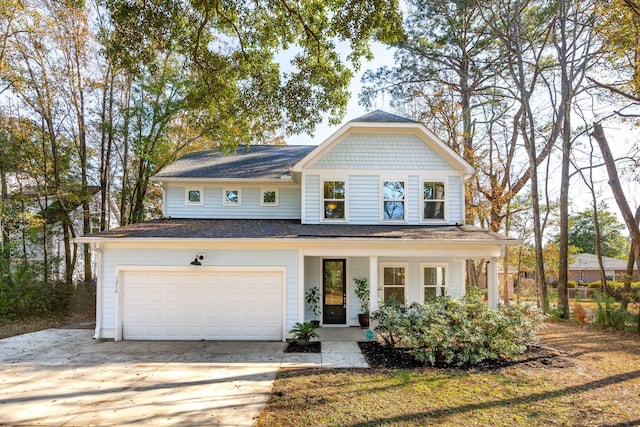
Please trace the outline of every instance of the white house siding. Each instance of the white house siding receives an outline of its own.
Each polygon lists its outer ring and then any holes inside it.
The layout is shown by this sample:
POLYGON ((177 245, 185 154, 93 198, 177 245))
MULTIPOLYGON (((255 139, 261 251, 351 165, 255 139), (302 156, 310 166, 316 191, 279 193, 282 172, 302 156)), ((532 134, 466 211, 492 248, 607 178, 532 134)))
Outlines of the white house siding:
MULTIPOLYGON (((280 187, 269 185, 245 187, 240 185, 231 184, 222 186, 204 186, 204 203, 200 205, 186 205, 185 200, 185 186, 167 186, 165 192, 165 215, 174 218, 203 219, 209 218, 222 219, 237 218, 268 219, 299 219, 301 215, 301 190, 297 187, 280 187), (278 206, 260 206, 260 196, 262 188, 279 188, 279 201, 278 206), (241 190, 241 206, 224 206, 222 198, 223 188, 236 188, 241 190)), ((200 185, 194 184, 191 188, 196 188, 200 185)))
POLYGON ((371 169, 394 170, 453 170, 453 167, 415 135, 407 134, 362 134, 356 133, 348 136, 325 154, 317 161, 308 167, 316 169, 371 169))
POLYGON ((102 309, 100 322, 102 331, 101 338, 114 338, 116 325, 116 275, 117 267, 128 266, 159 266, 158 270, 170 266, 189 266, 196 253, 206 254, 203 265, 222 266, 277 266, 286 268, 286 305, 285 326, 289 330, 299 317, 298 270, 298 250, 261 250, 221 249, 209 250, 205 249, 161 248, 143 248, 113 248, 105 247, 103 251, 103 265, 101 277, 101 291, 102 309))
POLYGON ((463 184, 460 176, 449 176, 446 191, 446 199, 448 203, 448 208, 449 222, 453 224, 458 223, 463 224, 464 220, 463 216, 464 200, 463 184))
POLYGON ((376 175, 349 175, 348 185, 349 189, 348 193, 349 197, 348 207, 349 211, 349 222, 352 224, 368 224, 380 222, 379 212, 380 210, 380 178, 376 175))
POLYGON ((320 200, 321 196, 320 191, 320 175, 310 174, 312 175, 305 175, 303 182, 304 190, 304 206, 303 223, 311 224, 315 224, 319 223, 321 210, 320 205, 320 200))

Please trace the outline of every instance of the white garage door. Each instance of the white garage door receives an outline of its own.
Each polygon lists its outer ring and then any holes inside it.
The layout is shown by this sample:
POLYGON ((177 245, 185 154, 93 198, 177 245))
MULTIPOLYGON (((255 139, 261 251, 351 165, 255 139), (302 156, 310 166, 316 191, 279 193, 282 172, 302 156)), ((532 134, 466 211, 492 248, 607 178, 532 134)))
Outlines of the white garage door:
POLYGON ((122 325, 123 339, 139 340, 282 340, 284 271, 280 270, 256 271, 252 270, 224 271, 213 270, 199 271, 128 271, 124 272, 122 303, 122 325))

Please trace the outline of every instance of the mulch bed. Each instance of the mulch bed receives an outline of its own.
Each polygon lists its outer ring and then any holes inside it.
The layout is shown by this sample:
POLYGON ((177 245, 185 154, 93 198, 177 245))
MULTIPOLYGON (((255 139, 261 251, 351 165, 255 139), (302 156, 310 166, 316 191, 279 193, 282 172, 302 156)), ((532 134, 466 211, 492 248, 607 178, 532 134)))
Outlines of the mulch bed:
MULTIPOLYGON (((489 360, 473 366, 463 366, 459 369, 471 369, 483 371, 490 371, 512 366, 524 366, 535 369, 546 368, 563 368, 575 365, 567 354, 553 349, 534 346, 530 346, 526 352, 518 358, 513 360, 489 360)), ((393 349, 385 347, 377 342, 359 342, 359 346, 369 365, 373 368, 396 369, 409 369, 429 367, 431 365, 421 363, 415 359, 405 349, 393 349)))
POLYGON ((307 347, 300 347, 295 340, 291 340, 293 341, 289 341, 287 346, 285 349, 285 353, 321 353, 321 342, 317 341, 310 342, 307 347))

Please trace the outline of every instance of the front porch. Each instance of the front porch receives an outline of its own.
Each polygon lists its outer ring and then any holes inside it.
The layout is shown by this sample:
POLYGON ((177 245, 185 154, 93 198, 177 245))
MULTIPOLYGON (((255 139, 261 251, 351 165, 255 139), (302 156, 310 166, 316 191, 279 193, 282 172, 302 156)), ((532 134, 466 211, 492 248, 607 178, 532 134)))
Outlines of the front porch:
MULTIPOLYGON (((439 251, 440 257, 431 251, 424 251, 424 256, 406 252, 391 256, 362 256, 349 254, 341 256, 338 249, 333 256, 311 255, 304 256, 303 269, 301 273, 303 286, 300 301, 304 321, 319 320, 325 331, 341 326, 348 330, 359 325, 358 314, 363 312, 360 302, 355 293, 356 286, 354 279, 367 279, 370 290, 368 306, 370 312, 376 311, 381 301, 395 300, 410 303, 416 302, 423 303, 433 297, 443 295, 458 298, 465 295, 466 257, 448 255, 445 250, 439 251), (320 314, 316 317, 305 300, 305 295, 314 287, 318 287, 320 299, 319 304, 320 314)), ((498 302, 497 257, 500 247, 497 251, 489 251, 485 254, 488 259, 488 302, 491 307, 497 307, 498 302)))

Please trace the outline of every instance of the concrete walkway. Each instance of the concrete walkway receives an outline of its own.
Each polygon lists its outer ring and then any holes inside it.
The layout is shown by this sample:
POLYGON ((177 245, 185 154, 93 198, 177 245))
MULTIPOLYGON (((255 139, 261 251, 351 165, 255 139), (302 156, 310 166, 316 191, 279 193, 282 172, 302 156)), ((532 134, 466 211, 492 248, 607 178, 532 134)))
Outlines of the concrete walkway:
POLYGON ((282 368, 370 368, 361 352, 357 342, 321 341, 321 353, 285 353, 281 365, 282 368))

